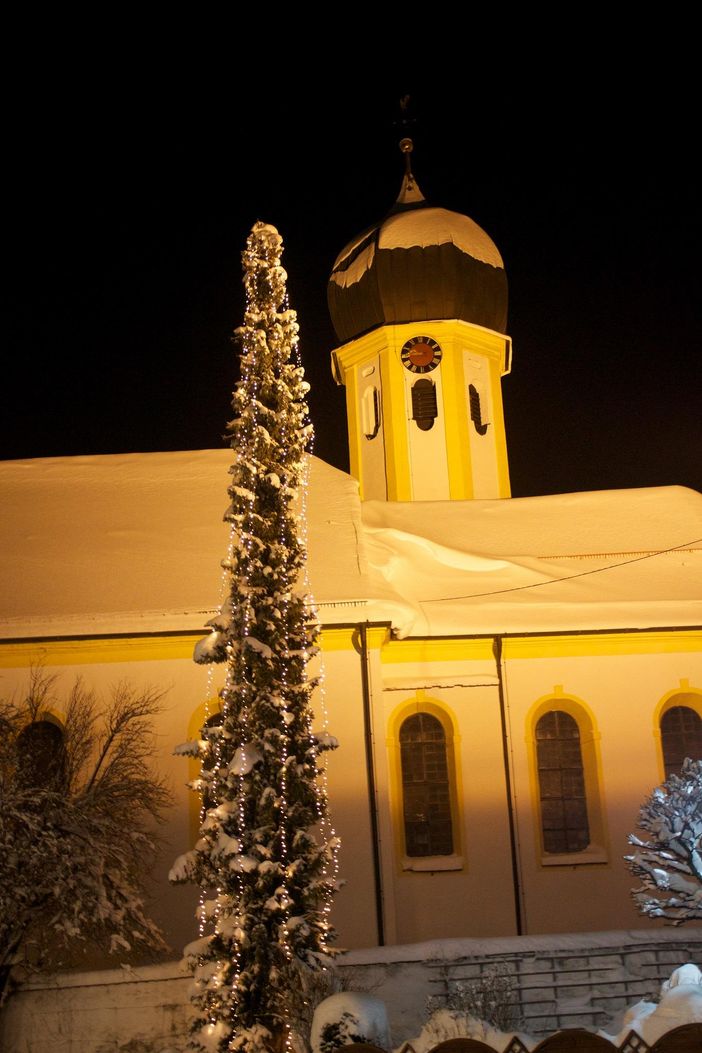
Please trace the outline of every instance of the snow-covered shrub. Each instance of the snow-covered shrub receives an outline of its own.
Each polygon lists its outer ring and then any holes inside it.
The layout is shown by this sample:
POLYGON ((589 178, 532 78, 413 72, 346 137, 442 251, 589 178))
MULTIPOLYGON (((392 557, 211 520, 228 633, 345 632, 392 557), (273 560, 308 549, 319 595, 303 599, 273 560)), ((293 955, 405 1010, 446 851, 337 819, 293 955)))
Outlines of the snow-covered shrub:
POLYGON ((501 962, 488 966, 479 977, 472 979, 450 979, 444 970, 445 996, 431 996, 426 1003, 430 1012, 443 1008, 455 1016, 467 1017, 482 1021, 503 1032, 511 1032, 517 1029, 521 1024, 518 1000, 518 991, 515 976, 507 963, 501 962))
POLYGON ((347 991, 335 994, 321 1002, 315 1011, 312 1024, 310 1041, 313 1053, 330 1053, 350 1043, 369 1043, 388 1050, 390 1046, 390 1034, 385 1004, 379 999, 366 993, 347 991))
MULTIPOLYGON (((429 1053, 442 1042, 458 1038, 468 1038, 475 1039, 484 1043, 500 1053, 506 1050, 514 1031, 504 1032, 470 1015, 445 1008, 434 1010, 426 1022, 420 1034, 410 1039, 409 1044, 416 1053, 429 1053)), ((520 1033, 519 1036, 523 1043, 530 1049, 537 1044, 535 1039, 520 1033)))
POLYGON ((641 807, 638 826, 652 835, 646 842, 631 834, 627 840, 636 848, 632 854, 624 857, 632 872, 643 881, 641 887, 631 891, 641 913, 650 917, 666 919, 676 925, 689 921, 702 919, 702 761, 687 758, 684 763, 680 774, 673 774, 645 800, 641 807))

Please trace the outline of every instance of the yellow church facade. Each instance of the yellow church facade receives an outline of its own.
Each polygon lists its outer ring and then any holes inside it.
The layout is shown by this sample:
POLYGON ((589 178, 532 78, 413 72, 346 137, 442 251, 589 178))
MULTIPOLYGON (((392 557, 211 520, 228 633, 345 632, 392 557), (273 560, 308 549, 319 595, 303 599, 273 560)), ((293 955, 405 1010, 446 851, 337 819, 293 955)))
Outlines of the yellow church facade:
MULTIPOLYGON (((317 722, 341 742, 326 760, 330 810, 341 844, 338 873, 344 883, 332 910, 342 948, 359 948, 461 937, 509 936, 651 927, 637 914, 629 892, 636 883, 623 860, 642 800, 690 755, 702 756, 702 494, 679 487, 511 499, 501 379, 511 369, 512 349, 506 327, 506 279, 497 248, 469 218, 427 206, 409 172, 393 212, 342 250, 331 274, 328 298, 340 345, 332 354, 333 375, 346 387, 351 475, 312 458, 306 506, 310 584, 320 618, 323 685, 314 698, 317 722)), ((185 785, 197 762, 172 755, 176 745, 193 738, 217 706, 220 670, 193 664, 192 651, 221 600, 220 560, 228 547, 224 513, 231 450, 0 462, 2 595, 0 602, 0 692, 21 692, 36 662, 68 687, 78 674, 99 692, 124 679, 166 691, 155 762, 169 777, 175 794, 151 906, 176 954, 195 936, 196 890, 168 885, 170 865, 194 842, 198 802, 185 785)), ((47 720, 61 724, 60 692, 47 720)))
MULTIPOLYGON (((322 625, 323 692, 315 700, 316 719, 341 741, 327 763, 332 819, 341 839, 340 876, 345 883, 333 907, 341 946, 352 948, 463 936, 499 936, 645 927, 628 894, 634 882, 623 861, 641 801, 675 766, 686 733, 691 749, 702 717, 702 627, 694 621, 701 552, 682 549, 624 565, 624 552, 559 558, 557 568, 612 568, 568 581, 544 578, 543 560, 520 558, 543 585, 481 599, 445 599, 447 577, 460 597, 504 580, 505 557, 480 570, 486 557, 462 553, 436 541, 412 502, 390 511, 411 513, 418 535, 399 530, 381 502, 361 504, 353 479, 314 460, 310 488, 310 575, 322 625), (539 757, 541 730, 554 734, 552 713, 565 725, 566 747, 576 763, 556 776, 582 785, 558 794, 554 819, 552 759, 539 757), (386 561, 396 571, 406 545, 420 547, 411 584, 425 600, 398 593, 381 573, 381 541, 396 548, 386 561), (568 589, 558 605, 544 594, 568 589), (426 579, 443 595, 432 601, 426 579), (621 573, 635 580, 610 586, 621 573)), ((194 936, 195 890, 169 886, 166 875, 174 859, 194 842, 198 800, 185 786, 196 762, 172 755, 175 745, 193 737, 216 706, 217 679, 192 661, 193 648, 217 605, 229 450, 7 462, 0 467, 7 508, 3 552, 10 552, 0 654, 3 695, 24 689, 31 665, 40 662, 67 687, 78 674, 103 694, 120 679, 166 690, 156 762, 177 794, 157 872, 153 909, 176 953, 194 936), (175 499, 182 481, 191 482, 188 501, 175 499), (43 500, 48 518, 36 514, 43 500)), ((676 543, 699 515, 702 497, 678 488, 620 494, 619 510, 676 543), (664 511, 661 523, 649 523, 654 505, 664 511)), ((471 510, 469 537, 495 502, 427 502, 422 512, 454 530, 450 515, 471 510)), ((555 497, 500 502, 513 515, 534 510, 544 520, 555 497)), ((582 519, 601 495, 567 495, 582 519)), ((491 519, 493 549, 499 549, 500 525, 491 519)), ((50 720, 61 722, 60 691, 50 720)), ((638 555, 651 541, 633 537, 638 555)))

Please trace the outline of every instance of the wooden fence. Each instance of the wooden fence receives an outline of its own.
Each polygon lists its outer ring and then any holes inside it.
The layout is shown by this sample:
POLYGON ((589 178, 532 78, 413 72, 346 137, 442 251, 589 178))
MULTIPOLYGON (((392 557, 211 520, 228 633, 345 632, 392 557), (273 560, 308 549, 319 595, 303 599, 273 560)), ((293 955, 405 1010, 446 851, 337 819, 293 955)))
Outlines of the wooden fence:
MULTIPOLYGON (((545 1038, 530 1051, 517 1036, 513 1037, 499 1053, 702 1053, 702 1023, 690 1023, 671 1030, 651 1046, 633 1029, 619 1046, 600 1036, 582 1029, 563 1029, 545 1038)), ((455 1038, 440 1043, 431 1049, 428 1053, 495 1053, 494 1048, 479 1040, 467 1038, 455 1038)), ((374 1045, 362 1043, 352 1043, 344 1046, 338 1053, 388 1053, 374 1045)), ((415 1053, 410 1043, 404 1043, 399 1053, 415 1053)))

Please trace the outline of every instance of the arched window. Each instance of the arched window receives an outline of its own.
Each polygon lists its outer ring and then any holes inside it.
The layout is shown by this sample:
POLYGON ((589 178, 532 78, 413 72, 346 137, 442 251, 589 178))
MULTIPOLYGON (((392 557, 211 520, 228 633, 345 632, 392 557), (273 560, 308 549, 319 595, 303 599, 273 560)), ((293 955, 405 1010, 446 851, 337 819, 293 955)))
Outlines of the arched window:
POLYGON ((548 853, 570 853, 583 851, 591 843, 584 772, 579 728, 575 719, 566 712, 555 710, 545 713, 538 721, 536 727, 536 748, 544 851, 548 853))
POLYGON ((400 744, 405 842, 406 855, 412 857, 451 855, 454 850, 451 810, 449 769, 445 728, 437 717, 425 712, 418 712, 404 720, 400 729, 400 744))
POLYGON ((696 711, 689 706, 679 705, 667 709, 660 720, 661 737, 665 774, 666 779, 673 773, 679 773, 685 758, 702 759, 702 720, 696 711))
POLYGON ((27 725, 17 736, 17 753, 19 778, 24 785, 37 788, 59 788, 63 782, 65 775, 65 749, 62 729, 54 722, 47 720, 37 720, 27 725))

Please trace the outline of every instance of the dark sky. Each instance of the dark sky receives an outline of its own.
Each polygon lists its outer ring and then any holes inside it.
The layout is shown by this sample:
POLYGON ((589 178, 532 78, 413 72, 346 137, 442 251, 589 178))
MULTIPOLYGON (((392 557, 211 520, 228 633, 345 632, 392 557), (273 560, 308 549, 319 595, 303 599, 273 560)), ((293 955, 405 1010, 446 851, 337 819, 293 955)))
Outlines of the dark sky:
POLYGON ((593 489, 681 484, 702 490, 702 351, 700 174, 691 154, 699 114, 692 98, 626 90, 598 103, 583 95, 560 107, 557 93, 513 89, 509 98, 476 99, 474 92, 397 85, 327 98, 317 90, 283 89, 275 103, 248 99, 233 81, 226 99, 214 106, 205 94, 154 92, 132 96, 55 87, 30 123, 17 116, 9 131, 9 189, 6 193, 6 257, 10 265, 0 459, 220 447, 238 362, 229 337, 243 316, 240 256, 249 229, 257 218, 276 225, 284 239, 291 305, 298 310, 318 455, 341 468, 347 468, 344 393, 331 380, 328 352, 337 345, 326 308, 326 282, 335 256, 351 237, 390 209, 402 179, 397 100, 405 90, 413 95, 414 174, 431 202, 468 214, 490 234, 504 258, 510 289, 509 330, 514 346, 513 373, 502 382, 514 496, 593 489))

